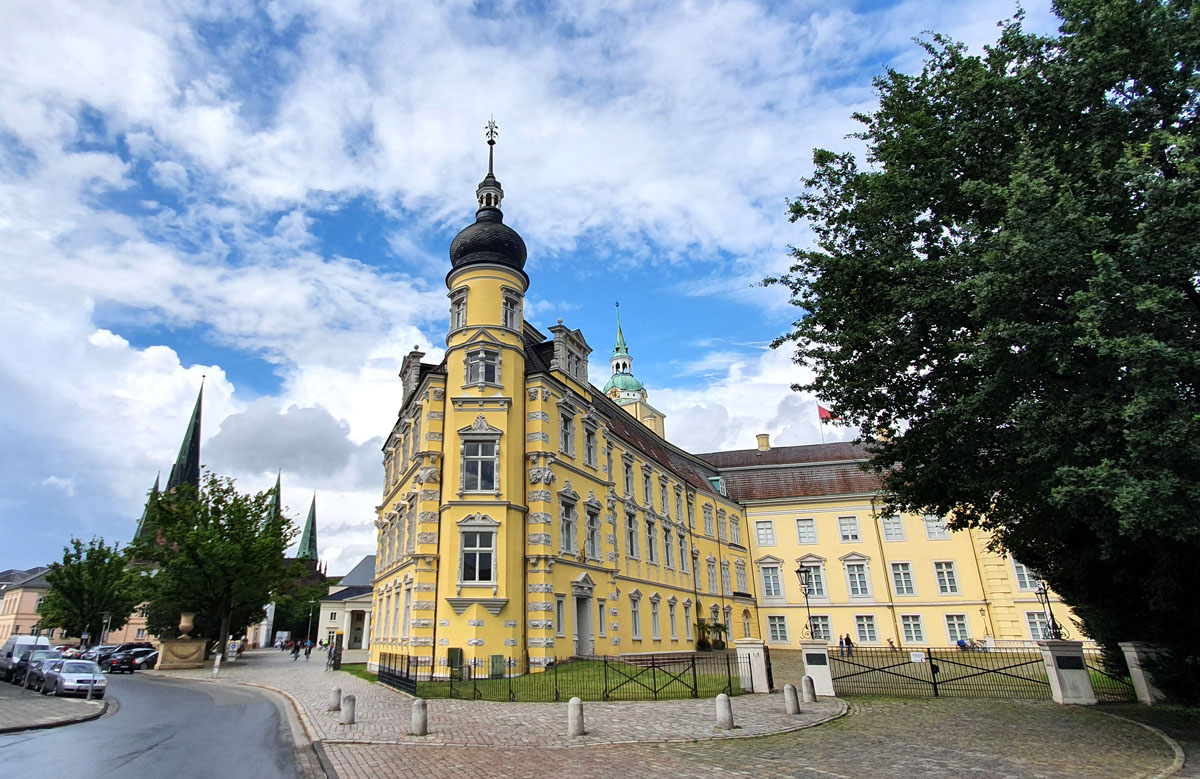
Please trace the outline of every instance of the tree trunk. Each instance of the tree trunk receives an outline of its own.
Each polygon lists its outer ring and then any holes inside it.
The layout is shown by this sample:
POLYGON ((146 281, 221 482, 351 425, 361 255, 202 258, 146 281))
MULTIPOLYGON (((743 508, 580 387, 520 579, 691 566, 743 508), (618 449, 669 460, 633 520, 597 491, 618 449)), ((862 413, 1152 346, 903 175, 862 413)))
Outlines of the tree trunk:
POLYGON ((221 653, 224 660, 228 660, 228 646, 230 629, 231 613, 231 607, 227 607, 222 610, 221 624, 217 647, 217 651, 221 653))

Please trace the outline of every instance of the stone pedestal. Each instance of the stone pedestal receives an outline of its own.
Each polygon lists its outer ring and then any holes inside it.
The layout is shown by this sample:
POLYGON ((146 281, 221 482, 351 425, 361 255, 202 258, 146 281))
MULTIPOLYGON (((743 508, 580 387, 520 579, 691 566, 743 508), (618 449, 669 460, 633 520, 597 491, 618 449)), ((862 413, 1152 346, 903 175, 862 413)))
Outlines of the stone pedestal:
POLYGON ((206 643, 204 639, 182 639, 164 639, 159 642, 159 658, 156 666, 156 670, 172 670, 201 668, 204 664, 204 651, 206 643))
POLYGON ((835 696, 828 656, 828 648, 826 642, 822 640, 802 640, 800 644, 802 649, 806 676, 811 677, 814 687, 815 693, 820 696, 835 696))
POLYGON ((1165 696, 1154 683, 1152 677, 1146 669, 1147 660, 1158 652, 1157 647, 1141 642, 1119 642, 1118 646, 1123 651, 1132 684, 1139 702, 1150 705, 1163 701, 1165 696))
POLYGON ((736 639, 735 644, 737 655, 739 661, 738 665, 741 678, 741 685, 744 690, 751 690, 755 693, 770 693, 769 687, 764 642, 759 639, 749 638, 736 639), (747 669, 747 658, 749 667, 747 669))
POLYGON ((1061 704, 1095 705, 1097 701, 1091 682, 1082 650, 1082 641, 1046 640, 1037 642, 1041 649, 1054 701, 1061 704))

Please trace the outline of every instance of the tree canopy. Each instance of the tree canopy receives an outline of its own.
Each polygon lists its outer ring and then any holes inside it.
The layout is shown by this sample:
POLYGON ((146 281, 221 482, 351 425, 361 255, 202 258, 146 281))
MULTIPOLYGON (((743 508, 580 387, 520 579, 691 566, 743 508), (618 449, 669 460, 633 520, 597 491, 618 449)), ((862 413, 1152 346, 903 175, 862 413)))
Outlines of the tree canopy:
POLYGON ((1104 643, 1135 639, 1161 642, 1172 650, 1179 679, 1200 679, 1200 613, 1191 566, 1200 556, 1200 289, 1200 170, 1197 162, 1200 30, 1193 3, 1165 0, 1056 0, 1060 33, 1046 37, 1024 32, 1020 16, 1001 25, 1000 39, 977 55, 941 35, 920 41, 928 56, 919 75, 889 71, 875 80, 878 110, 858 116, 868 164, 863 168, 850 153, 815 150, 813 170, 790 213, 812 226, 816 246, 794 250, 791 272, 766 282, 785 285, 802 314, 776 345, 792 344, 797 362, 815 369, 815 379, 795 388, 815 393, 848 422, 860 427, 894 508, 948 514, 954 528, 983 527, 1019 560, 1040 572, 1084 620, 1087 633, 1104 643))
POLYGON ((61 628, 70 636, 82 636, 87 632, 89 645, 99 643, 101 632, 107 622, 110 631, 122 628, 142 599, 143 590, 139 575, 128 567, 128 556, 115 544, 109 547, 100 539, 94 538, 86 544, 72 536, 69 547, 64 547, 62 561, 51 563, 46 579, 50 587, 40 608, 41 628, 61 628))
POLYGON ((148 619, 150 630, 162 636, 176 635, 181 612, 195 612, 195 632, 222 647, 227 643, 231 631, 262 620, 265 606, 295 572, 285 563, 284 552, 296 531, 286 517, 274 511, 271 493, 243 494, 236 489, 233 480, 205 472, 199 492, 186 484, 160 494, 151 494, 145 521, 145 531, 137 545, 136 558, 157 567, 148 579, 150 600, 148 619))

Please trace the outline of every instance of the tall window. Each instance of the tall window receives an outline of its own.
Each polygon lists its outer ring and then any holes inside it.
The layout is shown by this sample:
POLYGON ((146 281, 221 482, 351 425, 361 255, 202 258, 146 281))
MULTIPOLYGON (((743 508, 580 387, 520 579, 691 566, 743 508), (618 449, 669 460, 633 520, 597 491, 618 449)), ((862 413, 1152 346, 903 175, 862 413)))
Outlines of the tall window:
POLYGON ((896 514, 890 514, 882 517, 881 521, 884 541, 904 541, 905 537, 903 521, 900 515, 896 514))
POLYGON ((806 563, 802 566, 807 570, 808 592, 808 597, 826 597, 827 594, 824 583, 824 565, 819 563, 806 563))
POLYGON ((657 546, 656 523, 650 519, 647 514, 646 525, 646 560, 650 563, 657 563, 657 546))
POLYGON ((817 544, 817 536, 815 524, 815 520, 811 518, 796 519, 797 539, 799 544, 817 544))
POLYGON ((659 600, 653 597, 650 602, 651 608, 651 618, 652 638, 656 640, 661 639, 660 624, 660 619, 659 600))
POLYGON ((467 584, 474 583, 493 583, 495 579, 494 561, 495 539, 495 531, 471 531, 461 532, 461 558, 462 582, 467 584))
POLYGON ((598 628, 598 635, 602 637, 606 636, 606 601, 602 598, 598 600, 598 620, 597 624, 598 628))
POLYGON ((711 592, 717 592, 717 585, 716 562, 710 559, 707 563, 708 585, 708 590, 711 592))
POLYGON ((732 591, 730 567, 728 562, 721 562, 721 570, 722 592, 726 595, 731 595, 732 591))
POLYGON ((505 294, 503 302, 503 323, 504 327, 515 330, 520 330, 520 305, 519 300, 514 296, 505 294))
POLYGON ((825 615, 812 615, 810 625, 810 631, 813 639, 830 641, 832 631, 829 616, 825 615))
POLYGON ((721 541, 727 539, 726 522, 726 513, 723 509, 717 511, 717 525, 718 537, 721 541))
POLYGON ((739 560, 735 565, 735 571, 737 587, 737 591, 745 593, 748 592, 748 585, 745 564, 739 560))
POLYGON ((1048 640, 1053 637, 1051 633, 1049 623, 1045 613, 1041 611, 1034 612, 1026 612, 1027 624, 1029 628, 1031 638, 1038 640, 1048 640))
POLYGON ((767 520, 755 521, 756 540, 758 545, 763 546, 773 546, 776 544, 773 521, 767 520))
POLYGON ((560 522, 560 529, 561 551, 573 554, 577 552, 577 517, 575 504, 563 501, 561 505, 560 522))
POLYGON ((744 609, 742 613, 742 626, 743 638, 751 638, 751 617, 748 609, 744 609))
POLYGON ((653 508, 652 499, 652 471, 648 468, 643 468, 643 501, 648 510, 653 508))
POLYGON ((630 512, 626 516, 627 532, 627 556, 634 558, 639 558, 638 523, 636 513, 630 512))
POLYGON ((742 543, 741 532, 739 518, 734 515, 730 515, 730 540, 732 544, 741 545, 742 543))
POLYGON ((585 546, 587 558, 595 559, 600 559, 600 520, 598 511, 588 508, 586 523, 587 521, 585 546))
POLYGON ((560 432, 559 451, 570 456, 574 456, 575 447, 574 442, 574 418, 567 410, 560 409, 560 432))
POLYGON ((846 567, 848 590, 850 597, 866 597, 870 595, 868 577, 865 563, 848 563, 846 567))
POLYGON ((496 491, 497 443, 489 441, 465 441, 464 446, 464 487, 466 491, 496 491))
POLYGON ((661 511, 664 516, 669 516, 669 490, 667 482, 660 482, 660 493, 661 511))
POLYGON ((681 522, 684 521, 684 515, 682 499, 682 492, 677 486, 675 493, 675 514, 677 521, 681 522))
POLYGON ((920 644, 925 643, 925 637, 921 615, 901 615, 900 620, 905 643, 914 644, 920 644))
POLYGON ((585 464, 594 467, 597 463, 597 435, 595 430, 589 428, 585 428, 585 464))
POLYGON ((684 621, 686 638, 690 641, 693 637, 692 623, 691 618, 691 607, 690 603, 686 602, 684 604, 684 621))
POLYGON ((562 596, 556 596, 556 635, 559 637, 565 637, 566 631, 565 598, 562 596))
POLYGON ((1032 573, 1028 567, 1021 563, 1014 560, 1012 560, 1018 589, 1028 591, 1037 589, 1037 577, 1032 573))
POLYGON ((679 562, 680 572, 685 574, 688 572, 687 559, 687 540, 682 530, 678 537, 679 562))
POLYGON ((640 597, 635 597, 631 596, 630 607, 631 623, 632 637, 635 639, 641 639, 640 608, 640 597))
POLYGON ((967 621, 965 614, 947 614, 945 617, 947 632, 949 640, 952 645, 961 640, 967 640, 969 637, 969 633, 967 621))
POLYGON ((632 498, 634 489, 633 474, 633 468, 631 463, 625 461, 623 469, 624 493, 627 498, 632 498))
POLYGON ((915 589, 913 581, 910 562, 891 563, 894 591, 897 596, 905 595, 910 596, 915 594, 915 589))
POLYGON ((694 498, 689 496, 687 504, 687 521, 689 529, 695 530, 695 507, 694 498))
POLYGON ((499 374, 500 356, 498 352, 484 349, 475 349, 467 353, 467 384, 489 383, 494 384, 499 384, 499 374))
POLYGON ((946 595, 958 594, 959 592, 954 562, 945 561, 934 563, 935 572, 938 584, 939 594, 946 595))
POLYGON ((704 533, 710 537, 714 535, 714 521, 712 505, 706 504, 703 506, 704 522, 704 533))
POLYGON ((401 638, 408 638, 410 633, 410 629, 412 606, 412 597, 413 591, 411 585, 405 588, 401 627, 401 638))
POLYGON ((466 290, 461 290, 452 294, 451 298, 450 317, 450 329, 454 330, 465 327, 467 323, 466 314, 466 308, 467 294, 466 290))
POLYGON ((773 643, 788 643, 788 634, 785 616, 780 616, 772 615, 767 617, 768 625, 768 632, 769 640, 773 643))
POLYGON ((839 534, 841 542, 846 543, 857 542, 861 540, 859 530, 858 520, 857 517, 838 517, 839 534))
POLYGON ((927 539, 932 540, 944 540, 949 538, 950 534, 944 518, 933 515, 925 515, 924 518, 927 539))
POLYGON ((676 604, 673 599, 668 602, 668 615, 671 639, 678 640, 677 621, 676 604))
POLYGON ((859 643, 873 643, 878 641, 875 619, 874 615, 857 615, 855 618, 857 635, 859 643))
POLYGON ((674 562, 674 547, 672 533, 670 527, 664 523, 663 532, 663 554, 665 567, 669 568, 673 568, 674 562))
POLYGON ((780 571, 780 567, 776 565, 768 565, 761 568, 763 595, 764 598, 782 597, 782 591, 780 571))

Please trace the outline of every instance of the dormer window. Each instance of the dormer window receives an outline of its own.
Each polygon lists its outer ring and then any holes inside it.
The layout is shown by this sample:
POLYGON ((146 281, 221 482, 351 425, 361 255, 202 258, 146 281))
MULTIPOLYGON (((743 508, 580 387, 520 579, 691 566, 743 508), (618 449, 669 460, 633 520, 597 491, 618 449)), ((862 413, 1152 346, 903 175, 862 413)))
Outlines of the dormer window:
POLYGON ((467 293, 467 289, 462 289, 451 292, 450 323, 450 329, 451 331, 463 328, 467 325, 466 313, 467 293))
POLYGON ((503 327, 513 330, 521 330, 521 308, 519 298, 514 294, 506 291, 503 300, 503 327))

